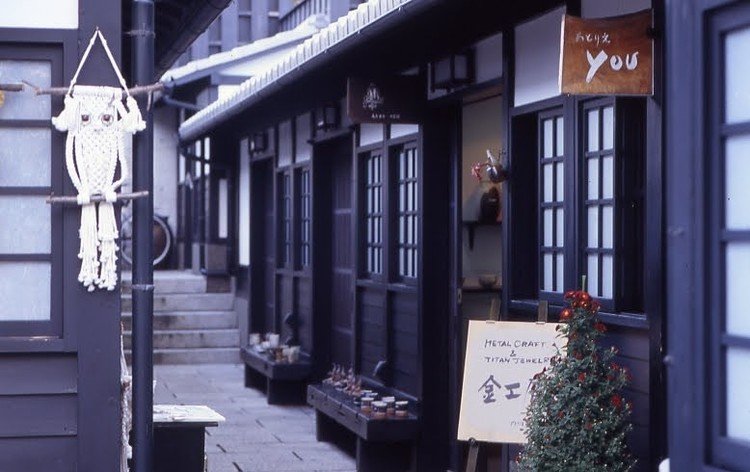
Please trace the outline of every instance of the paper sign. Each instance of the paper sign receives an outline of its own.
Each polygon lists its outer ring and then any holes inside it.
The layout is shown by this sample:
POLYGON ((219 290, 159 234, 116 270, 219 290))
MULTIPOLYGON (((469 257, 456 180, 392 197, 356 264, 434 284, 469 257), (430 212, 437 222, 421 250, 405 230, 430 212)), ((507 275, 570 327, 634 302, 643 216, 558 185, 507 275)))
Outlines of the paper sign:
POLYGON ((651 37, 652 10, 645 10, 634 14, 610 18, 584 19, 564 14, 562 23, 560 69, 560 93, 591 95, 653 95, 653 41, 651 37))
POLYGON ((524 415, 530 400, 530 386, 533 376, 549 366, 550 360, 565 344, 564 339, 558 337, 555 323, 469 321, 458 433, 458 439, 466 441, 472 438, 478 441, 502 443, 525 443, 524 426, 524 415))

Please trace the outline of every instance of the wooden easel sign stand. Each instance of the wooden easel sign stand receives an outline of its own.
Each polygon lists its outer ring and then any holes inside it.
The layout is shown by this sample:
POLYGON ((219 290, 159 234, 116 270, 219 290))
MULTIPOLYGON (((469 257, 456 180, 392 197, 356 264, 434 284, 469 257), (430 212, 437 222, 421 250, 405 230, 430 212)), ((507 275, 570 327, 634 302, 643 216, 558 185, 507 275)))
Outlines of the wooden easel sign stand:
POLYGON ((530 385, 534 376, 550 365, 550 360, 562 350, 557 333, 557 324, 548 322, 548 303, 544 301, 539 303, 537 323, 487 320, 473 320, 469 323, 457 440, 469 442, 469 450, 466 467, 467 472, 476 470, 480 442, 507 444, 522 444, 526 442, 524 430, 524 416, 531 397, 530 385))

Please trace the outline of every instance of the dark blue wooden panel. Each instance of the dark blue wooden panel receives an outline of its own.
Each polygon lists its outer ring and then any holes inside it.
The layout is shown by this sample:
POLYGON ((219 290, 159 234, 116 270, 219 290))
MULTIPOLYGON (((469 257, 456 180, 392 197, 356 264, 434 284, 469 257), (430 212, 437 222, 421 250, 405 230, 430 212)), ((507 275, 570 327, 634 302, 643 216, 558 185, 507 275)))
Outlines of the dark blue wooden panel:
POLYGON ((0 379, 6 379, 0 382, 0 396, 7 395, 36 394, 75 394, 77 390, 77 366, 76 357, 72 355, 0 355, 0 379))
POLYGON ((0 396, 0 412, 2 412, 2 421, 0 421, 0 438, 46 436, 72 436, 77 434, 77 420, 78 414, 77 395, 36 395, 30 396, 14 395, 12 396, 0 396))
POLYGON ((77 443, 75 437, 44 437, 42 438, 8 438, 0 439, 0 470, 9 472, 36 471, 73 472, 78 470, 77 463, 77 443))

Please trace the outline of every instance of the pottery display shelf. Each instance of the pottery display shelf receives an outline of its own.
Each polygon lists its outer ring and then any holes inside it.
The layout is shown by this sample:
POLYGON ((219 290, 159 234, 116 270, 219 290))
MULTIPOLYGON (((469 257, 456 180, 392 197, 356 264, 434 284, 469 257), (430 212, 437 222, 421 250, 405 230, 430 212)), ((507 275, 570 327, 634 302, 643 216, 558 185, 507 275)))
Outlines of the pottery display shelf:
POLYGON ((305 404, 305 387, 312 370, 312 364, 308 354, 300 353, 299 358, 296 362, 290 363, 285 361, 279 362, 270 359, 268 355, 257 351, 254 347, 249 346, 241 349, 241 356, 245 366, 245 386, 249 388, 256 388, 266 393, 268 404, 305 404))
MULTIPOLYGON (((387 471, 396 472, 410 469, 415 447, 415 443, 420 431, 420 422, 414 402, 410 401, 408 413, 405 417, 389 416, 382 419, 376 419, 370 414, 364 413, 353 403, 353 397, 329 385, 321 384, 314 384, 307 387, 307 403, 316 410, 316 436, 319 441, 339 443, 348 441, 346 436, 354 433, 356 440, 356 454, 357 470, 361 472, 387 471)), ((384 392, 391 396, 395 392, 384 392)))

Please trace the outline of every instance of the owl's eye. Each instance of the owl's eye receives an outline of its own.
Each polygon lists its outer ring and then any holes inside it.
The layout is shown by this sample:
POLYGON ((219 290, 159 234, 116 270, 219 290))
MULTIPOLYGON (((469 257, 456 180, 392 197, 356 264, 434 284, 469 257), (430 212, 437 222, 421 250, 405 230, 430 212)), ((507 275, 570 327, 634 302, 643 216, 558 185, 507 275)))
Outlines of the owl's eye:
POLYGON ((103 124, 107 125, 111 125, 113 121, 113 116, 110 114, 109 114, 106 113, 101 115, 101 120, 103 124))
POLYGON ((81 116, 81 120, 82 124, 89 124, 90 122, 90 118, 91 118, 89 114, 82 114, 81 116))

